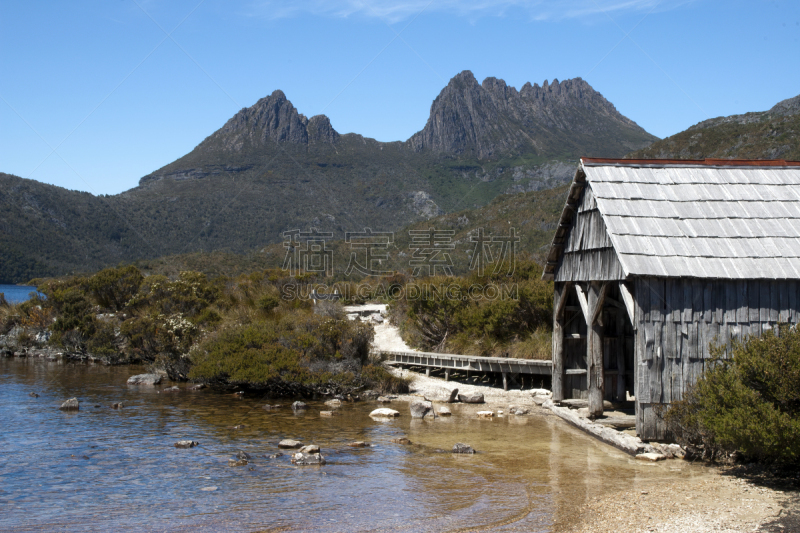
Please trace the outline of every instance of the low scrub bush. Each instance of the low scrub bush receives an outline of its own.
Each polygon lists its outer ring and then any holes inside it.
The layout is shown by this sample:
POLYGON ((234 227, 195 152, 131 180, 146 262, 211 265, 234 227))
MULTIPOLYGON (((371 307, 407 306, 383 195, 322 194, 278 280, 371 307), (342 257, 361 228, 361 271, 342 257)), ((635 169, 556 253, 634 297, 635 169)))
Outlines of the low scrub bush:
POLYGON ((723 346, 712 346, 713 359, 709 368, 681 400, 672 404, 664 415, 667 424, 681 444, 702 447, 707 458, 722 458, 738 450, 747 460, 796 466, 800 465, 800 333, 796 328, 783 325, 758 337, 749 337, 741 342, 734 342, 728 350, 723 346))

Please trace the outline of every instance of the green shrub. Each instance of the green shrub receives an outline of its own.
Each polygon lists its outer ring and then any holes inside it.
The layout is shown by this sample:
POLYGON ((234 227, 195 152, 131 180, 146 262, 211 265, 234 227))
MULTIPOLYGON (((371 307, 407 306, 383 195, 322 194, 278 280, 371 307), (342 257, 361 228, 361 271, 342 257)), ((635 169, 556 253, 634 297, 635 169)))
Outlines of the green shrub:
POLYGON ((409 392, 409 379, 396 376, 392 374, 382 366, 370 364, 364 366, 361 371, 362 377, 366 386, 383 394, 400 394, 409 392))
POLYGON ((673 403, 664 415, 667 423, 681 444, 702 446, 708 458, 722 457, 735 451, 741 452, 746 458, 760 462, 796 465, 800 464, 800 332, 795 328, 784 325, 775 330, 766 331, 760 338, 750 337, 741 342, 734 342, 728 352, 724 346, 713 346, 711 367, 684 396, 683 400, 673 403))
POLYGON ((132 266, 105 269, 90 277, 87 283, 88 289, 96 302, 103 308, 118 311, 122 310, 138 291, 144 277, 136 267, 132 266))

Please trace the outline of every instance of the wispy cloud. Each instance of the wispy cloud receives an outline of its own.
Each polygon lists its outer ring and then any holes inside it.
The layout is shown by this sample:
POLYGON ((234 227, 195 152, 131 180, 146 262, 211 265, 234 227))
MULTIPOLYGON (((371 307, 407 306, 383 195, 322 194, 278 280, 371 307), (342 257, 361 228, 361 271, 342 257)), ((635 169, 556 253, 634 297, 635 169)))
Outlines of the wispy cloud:
MULTIPOLYGON (((427 12, 447 13, 467 18, 496 17, 524 14, 535 20, 555 20, 587 17, 601 13, 642 12, 650 11, 658 3, 658 10, 667 10, 692 0, 595 0, 436 0, 427 8, 427 12)), ((256 0, 251 6, 251 15, 275 19, 293 17, 304 14, 342 18, 354 17, 377 18, 389 23, 399 22, 415 15, 425 8, 430 0, 403 0, 399 1, 383 0, 298 0, 292 1, 270 0, 256 0)))

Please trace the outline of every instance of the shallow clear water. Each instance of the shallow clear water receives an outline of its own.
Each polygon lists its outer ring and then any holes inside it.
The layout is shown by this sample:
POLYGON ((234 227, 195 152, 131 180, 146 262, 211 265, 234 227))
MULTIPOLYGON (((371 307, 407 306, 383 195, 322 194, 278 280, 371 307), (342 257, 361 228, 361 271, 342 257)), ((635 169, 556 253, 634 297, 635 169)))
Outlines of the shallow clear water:
POLYGON ((3 358, 0 367, 0 530, 132 531, 171 530, 214 531, 455 531, 463 529, 501 531, 567 531, 580 504, 604 491, 635 487, 638 482, 704 474, 701 469, 676 461, 645 465, 579 432, 555 417, 540 415, 480 420, 467 415, 468 406, 454 405, 451 419, 411 420, 404 402, 391 405, 403 414, 396 420, 376 421, 367 416, 376 403, 345 404, 336 418, 321 418, 322 401, 310 402, 307 412, 296 414, 282 401, 210 391, 157 393, 169 383, 154 387, 126 386, 127 377, 144 370, 136 367, 107 367, 46 360, 3 358), (278 452, 277 442, 285 437, 319 445, 329 464, 321 467, 293 467, 287 454, 274 460, 262 456, 278 452), (482 453, 470 457, 435 452, 436 448, 450 449, 455 442, 467 442, 482 453), (254 460, 246 467, 228 467, 228 459, 240 449, 252 455, 254 460), (58 411, 59 403, 72 396, 82 401, 80 411, 73 413, 58 411), (179 439, 193 439, 202 443, 195 449, 177 449, 172 446, 179 439), (357 439, 373 443, 371 448, 353 449, 345 445, 357 439), (406 435, 415 445, 402 447, 389 441, 406 435), (266 402, 285 404, 285 409, 267 411, 261 408, 266 402), (122 410, 110 409, 111 402, 124 402, 122 410), (230 429, 244 423, 245 429, 230 429))
POLYGON ((4 294, 6 301, 10 303, 20 303, 28 300, 30 292, 36 292, 36 287, 32 286, 28 286, 8 285, 0 284, 0 293, 4 294))

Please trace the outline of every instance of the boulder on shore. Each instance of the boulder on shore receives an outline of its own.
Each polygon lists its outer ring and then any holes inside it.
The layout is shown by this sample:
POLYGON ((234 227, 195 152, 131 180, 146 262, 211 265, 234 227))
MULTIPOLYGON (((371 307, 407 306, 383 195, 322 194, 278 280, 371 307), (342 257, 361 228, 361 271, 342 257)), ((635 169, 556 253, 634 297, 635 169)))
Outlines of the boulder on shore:
POLYGON ((459 401, 463 403, 475 404, 479 404, 484 403, 484 397, 483 393, 477 392, 470 392, 468 393, 459 393, 458 396, 459 401))
POLYGON ((199 445, 199 442, 191 440, 179 440, 181 441, 177 441, 174 445, 175 448, 183 448, 183 449, 195 447, 199 445))
POLYGON ((132 385, 155 385, 160 383, 163 377, 159 374, 141 374, 139 375, 132 376, 127 380, 127 384, 132 385))
POLYGON ((63 402, 59 409, 64 410, 79 410, 79 402, 76 398, 72 398, 63 402))
POLYGON ((412 418, 423 418, 429 414, 433 414, 433 410, 432 403, 428 401, 415 400, 410 403, 410 412, 412 418))
POLYGON ((278 447, 288 449, 294 448, 298 448, 302 447, 302 443, 299 441, 291 439, 284 439, 278 443, 278 447))
POLYGON ((452 389, 452 390, 442 387, 440 387, 425 394, 425 399, 429 401, 433 401, 445 403, 453 403, 457 401, 458 397, 458 393, 459 389, 452 389))
POLYGON ((472 454, 476 453, 474 449, 469 445, 462 443, 457 443, 453 446, 452 453, 457 454, 472 454))
POLYGON ((389 417, 396 417, 401 416, 399 412, 395 410, 387 408, 380 408, 372 411, 369 415, 371 417, 380 417, 384 418, 389 417))

